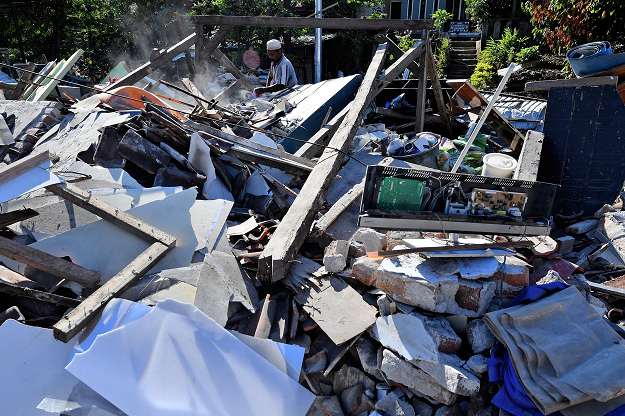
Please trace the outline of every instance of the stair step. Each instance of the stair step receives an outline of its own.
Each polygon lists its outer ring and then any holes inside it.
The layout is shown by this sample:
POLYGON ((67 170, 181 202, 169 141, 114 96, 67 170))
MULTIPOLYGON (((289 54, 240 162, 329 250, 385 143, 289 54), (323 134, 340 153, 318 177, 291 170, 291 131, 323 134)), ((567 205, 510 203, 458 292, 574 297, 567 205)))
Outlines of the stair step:
POLYGON ((450 55, 450 57, 458 59, 476 59, 477 55, 476 53, 456 53, 452 52, 450 55))
POLYGON ((468 41, 452 40, 451 45, 452 43, 452 47, 455 46, 467 46, 476 47, 476 41, 468 41))

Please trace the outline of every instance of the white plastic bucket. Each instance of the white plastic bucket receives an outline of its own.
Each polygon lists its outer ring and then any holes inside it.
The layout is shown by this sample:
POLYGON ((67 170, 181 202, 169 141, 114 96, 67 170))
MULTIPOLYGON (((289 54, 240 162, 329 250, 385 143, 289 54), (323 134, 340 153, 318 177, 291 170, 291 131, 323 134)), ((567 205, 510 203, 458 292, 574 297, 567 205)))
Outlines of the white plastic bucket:
POLYGON ((508 155, 500 153, 491 153, 485 155, 483 158, 483 167, 482 176, 505 178, 511 177, 517 165, 517 161, 512 157, 508 155))

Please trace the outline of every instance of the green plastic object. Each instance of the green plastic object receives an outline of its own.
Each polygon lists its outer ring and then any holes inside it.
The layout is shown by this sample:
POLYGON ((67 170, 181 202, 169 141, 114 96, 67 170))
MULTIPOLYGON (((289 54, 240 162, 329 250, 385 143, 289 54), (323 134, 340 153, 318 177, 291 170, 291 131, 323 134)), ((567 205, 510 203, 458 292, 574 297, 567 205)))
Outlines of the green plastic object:
POLYGON ((380 182, 378 196, 376 204, 376 209, 380 210, 399 211, 420 211, 425 187, 425 183, 422 181, 390 177, 386 177, 380 182))

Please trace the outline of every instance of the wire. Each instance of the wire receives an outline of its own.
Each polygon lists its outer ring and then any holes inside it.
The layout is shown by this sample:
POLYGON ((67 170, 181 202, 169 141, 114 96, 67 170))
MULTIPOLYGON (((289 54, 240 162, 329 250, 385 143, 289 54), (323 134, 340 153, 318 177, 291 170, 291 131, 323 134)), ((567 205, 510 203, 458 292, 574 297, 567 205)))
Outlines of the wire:
MULTIPOLYGON (((98 93, 102 93, 146 104, 150 104, 168 110, 172 110, 179 113, 210 121, 214 119, 197 115, 187 111, 181 110, 177 110, 171 107, 158 104, 150 101, 146 101, 106 91, 99 90, 94 87, 84 85, 46 75, 0 62, 0 65, 37 75, 71 85, 86 88, 92 90, 98 93)), ((238 124, 220 120, 224 124, 235 127, 243 128, 264 133, 270 136, 278 137, 298 142, 307 143, 311 145, 318 146, 336 151, 351 159, 352 159, 364 166, 369 166, 340 149, 326 145, 315 143, 310 143, 305 140, 297 139, 286 136, 279 135, 266 130, 251 126, 238 124)), ((236 115, 233 111, 220 107, 218 107, 222 110, 232 113, 236 115)))

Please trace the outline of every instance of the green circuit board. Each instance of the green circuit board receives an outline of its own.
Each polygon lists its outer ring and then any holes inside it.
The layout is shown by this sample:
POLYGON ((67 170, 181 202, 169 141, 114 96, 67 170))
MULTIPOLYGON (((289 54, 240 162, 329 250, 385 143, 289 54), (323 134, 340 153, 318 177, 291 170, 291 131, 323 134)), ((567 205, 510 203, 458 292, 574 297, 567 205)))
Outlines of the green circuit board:
POLYGON ((407 211, 420 211, 424 193, 425 183, 422 181, 411 179, 404 179, 392 177, 386 177, 381 179, 378 185, 377 190, 376 209, 380 210, 407 211))

